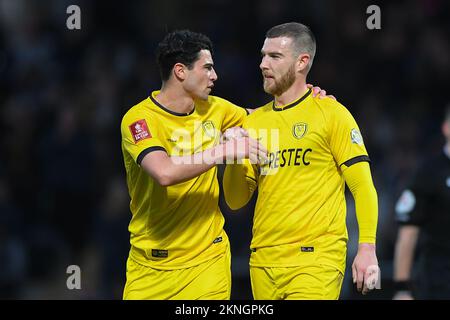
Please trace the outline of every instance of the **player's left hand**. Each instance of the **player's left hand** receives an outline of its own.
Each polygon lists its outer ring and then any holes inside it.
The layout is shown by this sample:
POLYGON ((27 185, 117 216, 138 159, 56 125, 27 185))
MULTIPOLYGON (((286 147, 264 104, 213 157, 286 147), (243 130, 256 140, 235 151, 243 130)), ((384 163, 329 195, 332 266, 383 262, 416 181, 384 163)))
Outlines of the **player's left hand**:
POLYGON ((312 89, 312 96, 315 97, 318 95, 319 97, 319 99, 321 99, 325 97, 328 97, 335 100, 337 99, 332 95, 328 95, 326 94, 326 90, 322 90, 321 88, 317 86, 313 86, 312 84, 307 84, 307 87, 311 89, 312 89))
POLYGON ((367 292, 376 288, 379 289, 380 287, 380 270, 378 266, 378 261, 376 256, 375 245, 366 243, 361 243, 358 248, 358 252, 356 256, 352 265, 352 269, 353 283, 356 283, 358 292, 359 290, 364 296, 367 292))

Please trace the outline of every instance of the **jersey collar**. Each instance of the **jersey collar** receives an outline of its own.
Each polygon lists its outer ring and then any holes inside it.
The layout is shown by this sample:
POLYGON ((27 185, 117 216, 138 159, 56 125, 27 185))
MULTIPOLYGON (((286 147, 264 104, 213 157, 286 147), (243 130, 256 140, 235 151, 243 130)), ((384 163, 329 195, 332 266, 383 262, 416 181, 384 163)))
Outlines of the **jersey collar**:
POLYGON ((180 113, 172 111, 165 107, 156 100, 153 96, 153 95, 157 95, 159 92, 160 91, 155 91, 151 93, 149 97, 152 102, 157 106, 166 112, 176 116, 188 116, 192 114, 195 110, 195 104, 194 107, 189 113, 180 113))
POLYGON ((285 106, 275 106, 275 100, 273 101, 272 106, 273 110, 276 111, 282 111, 294 107, 299 104, 308 97, 311 93, 311 89, 307 89, 309 90, 301 97, 295 101, 285 106))

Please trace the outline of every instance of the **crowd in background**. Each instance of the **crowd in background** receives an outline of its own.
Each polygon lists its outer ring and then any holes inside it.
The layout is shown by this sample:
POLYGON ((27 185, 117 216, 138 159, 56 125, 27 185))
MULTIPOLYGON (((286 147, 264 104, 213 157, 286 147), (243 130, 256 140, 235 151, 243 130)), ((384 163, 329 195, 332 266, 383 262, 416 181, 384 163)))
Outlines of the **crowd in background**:
MULTIPOLYGON (((378 253, 385 289, 367 298, 390 298, 389 283, 392 274, 392 259, 397 227, 394 221, 394 203, 417 165, 427 154, 440 152, 443 142, 440 131, 443 110, 449 101, 448 88, 450 81, 450 3, 442 0, 391 1, 381 3, 381 30, 369 30, 366 25, 368 1, 289 1, 253 0, 230 4, 227 0, 171 1, 125 1, 0 0, 0 298, 119 299, 125 282, 125 264, 129 248, 128 224, 131 216, 120 144, 120 120, 125 112, 161 86, 153 51, 167 31, 186 28, 207 34, 214 43, 214 63, 219 78, 212 94, 226 98, 240 106, 254 108, 267 102, 271 98, 263 93, 259 65, 261 48, 266 30, 275 25, 290 21, 302 22, 311 28, 317 39, 317 53, 308 81, 325 89, 350 110, 359 124, 372 162, 371 166, 379 198, 378 253), (82 269, 82 290, 68 290, 66 268, 74 263, 82 269), (68 30, 66 7, 76 3, 81 9, 81 30, 68 30)), ((253 203, 233 214, 220 199, 233 254, 233 299, 251 298, 248 265, 253 203)), ((349 267, 356 252, 357 236, 352 197, 348 196, 349 267)), ((341 299, 358 298, 351 284, 351 275, 347 272, 341 299)))

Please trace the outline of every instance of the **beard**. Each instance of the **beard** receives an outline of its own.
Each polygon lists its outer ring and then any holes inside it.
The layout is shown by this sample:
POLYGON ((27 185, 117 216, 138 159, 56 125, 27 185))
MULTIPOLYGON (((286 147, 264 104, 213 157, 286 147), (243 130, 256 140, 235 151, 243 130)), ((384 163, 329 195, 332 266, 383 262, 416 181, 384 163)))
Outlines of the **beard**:
POLYGON ((264 80, 264 84, 263 84, 265 92, 275 96, 279 96, 283 93, 290 88, 295 81, 295 67, 293 64, 281 77, 278 81, 273 78, 274 84, 271 86, 266 85, 264 80))

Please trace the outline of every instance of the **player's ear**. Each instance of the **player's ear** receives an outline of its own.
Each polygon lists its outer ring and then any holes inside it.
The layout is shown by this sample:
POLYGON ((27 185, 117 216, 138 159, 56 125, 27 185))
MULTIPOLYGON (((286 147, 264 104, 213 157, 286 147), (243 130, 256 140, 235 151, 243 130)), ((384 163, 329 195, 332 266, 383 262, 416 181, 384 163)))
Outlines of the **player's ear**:
POLYGON ((296 65, 297 72, 302 72, 307 71, 308 67, 308 64, 310 60, 310 55, 306 53, 302 53, 298 56, 297 60, 296 65))
POLYGON ((172 71, 175 78, 181 81, 185 80, 186 78, 186 72, 187 68, 184 64, 180 63, 176 63, 174 66, 172 71))

